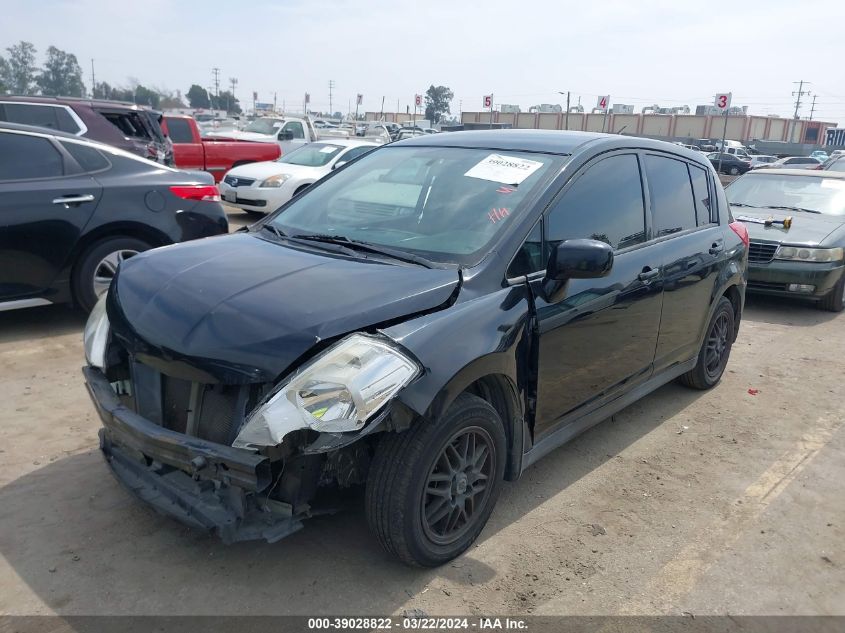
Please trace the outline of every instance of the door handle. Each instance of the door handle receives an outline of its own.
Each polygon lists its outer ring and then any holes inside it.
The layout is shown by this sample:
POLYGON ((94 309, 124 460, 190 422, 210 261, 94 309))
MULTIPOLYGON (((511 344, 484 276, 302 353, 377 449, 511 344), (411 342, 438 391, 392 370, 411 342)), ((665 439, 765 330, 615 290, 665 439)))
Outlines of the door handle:
POLYGON ((91 194, 85 194, 81 195, 72 195, 53 199, 52 204, 63 204, 65 205, 86 203, 94 201, 95 196, 91 194))
POLYGON ((714 255, 718 254, 724 250, 724 243, 721 238, 713 243, 709 249, 709 254, 714 255))
POLYGON ((659 268, 653 268, 647 267, 638 275, 638 279, 643 282, 648 283, 655 278, 660 274, 659 268))

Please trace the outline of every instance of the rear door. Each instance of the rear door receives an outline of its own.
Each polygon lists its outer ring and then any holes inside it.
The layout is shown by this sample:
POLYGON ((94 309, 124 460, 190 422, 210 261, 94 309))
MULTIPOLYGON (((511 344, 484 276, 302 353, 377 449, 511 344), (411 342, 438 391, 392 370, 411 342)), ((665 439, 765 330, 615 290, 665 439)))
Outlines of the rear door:
POLYGON ((535 441, 556 429, 561 419, 579 409, 585 413, 650 378, 661 317, 662 290, 660 245, 650 243, 638 154, 634 152, 623 152, 593 161, 575 175, 550 207, 544 220, 548 253, 559 242, 569 239, 587 238, 607 242, 615 249, 615 261, 610 274, 604 278, 570 280, 565 298, 551 304, 543 298, 541 279, 533 282, 539 333, 538 385, 535 441))
POLYGON ((41 295, 57 281, 57 277, 101 198, 102 189, 90 175, 83 173, 79 166, 62 147, 48 137, 0 131, 0 300, 7 300, 41 295))
POLYGON ((726 252, 723 229, 718 222, 718 211, 715 207, 715 192, 711 171, 670 154, 645 152, 643 156, 655 242, 660 246, 664 285, 663 310, 655 358, 655 371, 689 360, 698 353, 699 338, 704 328, 716 287, 719 265, 726 257, 726 252))

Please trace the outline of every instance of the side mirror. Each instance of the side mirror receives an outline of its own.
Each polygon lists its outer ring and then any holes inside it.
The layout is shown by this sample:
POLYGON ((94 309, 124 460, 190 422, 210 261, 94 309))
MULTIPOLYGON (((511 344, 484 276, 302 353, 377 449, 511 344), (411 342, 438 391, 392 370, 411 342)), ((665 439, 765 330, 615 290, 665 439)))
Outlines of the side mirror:
POLYGON ((278 140, 283 141, 289 141, 293 140, 293 132, 290 130, 281 130, 277 136, 278 140))
POLYGON ((347 161, 342 161, 344 160, 336 162, 331 169, 334 170, 341 168, 344 164, 345 165, 347 161))
POLYGON ((588 279, 604 277, 609 273, 613 265, 613 249, 609 244, 596 240, 588 239, 565 240, 557 244, 553 250, 549 260, 543 285, 544 294, 546 299, 549 303, 555 303, 564 297, 568 279, 588 279))

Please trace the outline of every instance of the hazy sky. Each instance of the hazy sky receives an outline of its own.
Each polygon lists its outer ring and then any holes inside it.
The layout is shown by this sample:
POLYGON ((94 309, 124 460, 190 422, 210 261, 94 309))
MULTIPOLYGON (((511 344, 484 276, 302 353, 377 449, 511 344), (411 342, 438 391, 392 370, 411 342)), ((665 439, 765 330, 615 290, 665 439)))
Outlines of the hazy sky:
MULTIPOLYGON (((734 105, 748 105, 752 113, 790 116, 794 110, 793 83, 803 78, 817 97, 814 118, 845 122, 845 39, 826 25, 841 25, 845 12, 844 0, 768 0, 764 2, 709 2, 682 0, 541 0, 429 1, 389 0, 261 0, 243 1, 145 0, 129 3, 113 0, 37 0, 25 3, 2 0, 0 50, 24 38, 34 43, 41 53, 51 44, 78 55, 89 87, 91 58, 95 59, 96 79, 127 86, 130 76, 146 85, 186 92, 190 84, 212 85, 212 67, 220 67, 222 81, 238 77, 238 97, 249 102, 255 89, 261 101, 284 100, 289 109, 300 109, 304 92, 310 92, 312 110, 328 110, 328 81, 335 80, 334 109, 345 111, 357 92, 364 93, 364 110, 379 110, 384 95, 386 111, 403 109, 431 84, 448 85, 455 93, 452 111, 480 109, 483 94, 494 93, 496 102, 522 105, 563 102, 557 92, 569 90, 590 109, 599 94, 610 94, 612 103, 675 105, 711 103, 715 92, 734 91, 734 105)), ((810 115, 810 96, 800 114, 810 115)))

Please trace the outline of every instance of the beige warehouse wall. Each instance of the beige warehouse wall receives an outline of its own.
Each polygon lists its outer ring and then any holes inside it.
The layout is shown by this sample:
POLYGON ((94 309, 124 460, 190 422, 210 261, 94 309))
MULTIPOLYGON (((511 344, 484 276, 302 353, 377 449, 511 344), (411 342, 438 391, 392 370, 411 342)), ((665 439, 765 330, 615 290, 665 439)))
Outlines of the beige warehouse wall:
POLYGON ((497 121, 501 124, 509 124, 515 127, 516 115, 515 113, 503 113, 499 112, 497 117, 497 121))
POLYGON ((627 135, 633 135, 637 134, 638 130, 639 117, 636 115, 612 115, 612 124, 608 125, 612 127, 612 132, 617 133, 621 132, 627 135))
POLYGON ((769 133, 764 140, 774 140, 778 141, 783 140, 787 121, 784 119, 772 119, 769 133))
MULTIPOLYGON (((586 114, 586 131, 595 132, 601 132, 604 118, 604 114, 586 114)), ((608 115, 608 121, 610 118, 608 115)))
POLYGON ((643 115, 642 134, 648 136, 669 136, 672 116, 663 115, 643 115))
POLYGON ((517 120, 514 127, 522 129, 533 129, 537 128, 535 114, 531 113, 519 113, 517 116, 517 120))
POLYGON ((705 134, 707 116, 679 115, 676 119, 674 132, 674 136, 680 137, 703 138, 705 134))
POLYGON ((561 125, 562 129, 574 130, 579 131, 583 130, 585 115, 580 113, 570 113, 568 116, 568 123, 565 113, 562 117, 562 123, 561 125))
POLYGON ((539 113, 539 121, 538 125, 539 129, 556 130, 560 128, 559 119, 559 115, 556 113, 539 113))
POLYGON ((764 139, 766 131, 767 117, 752 117, 749 129, 748 138, 749 140, 754 138, 759 139, 764 139))

